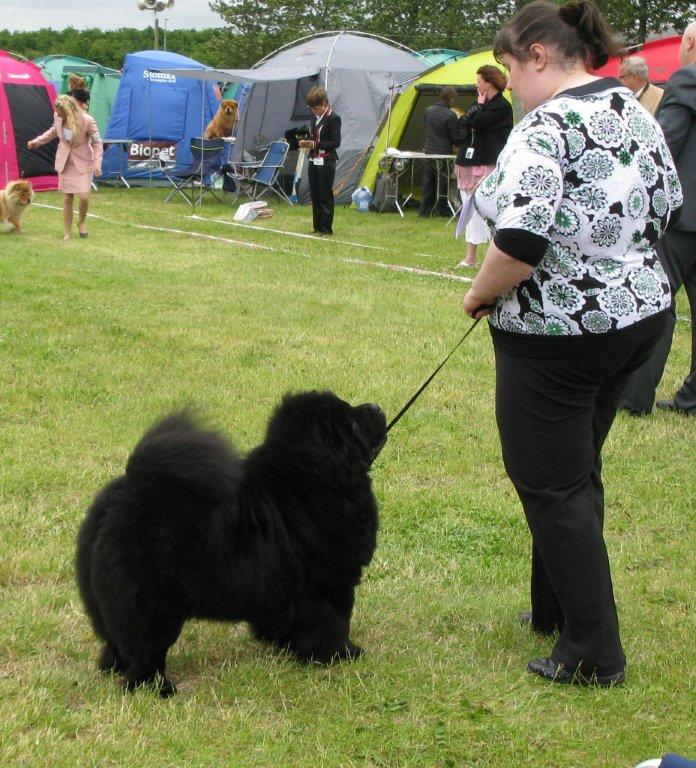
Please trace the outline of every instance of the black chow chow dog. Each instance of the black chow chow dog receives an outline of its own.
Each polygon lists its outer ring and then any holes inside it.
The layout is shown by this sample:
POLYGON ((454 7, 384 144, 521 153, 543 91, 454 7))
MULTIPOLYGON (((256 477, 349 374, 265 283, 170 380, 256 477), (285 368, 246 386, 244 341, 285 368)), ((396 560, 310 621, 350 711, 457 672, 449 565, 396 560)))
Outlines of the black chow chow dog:
POLYGON ((155 425, 141 440, 127 462, 126 473, 108 484, 95 499, 78 534, 76 568, 79 591, 96 634, 104 641, 98 668, 123 674, 128 689, 152 683, 164 697, 177 690, 165 676, 166 655, 188 618, 247 621, 257 637, 293 652, 298 659, 324 663, 357 657, 362 651, 348 639, 355 590, 376 546, 377 508, 368 471, 386 440, 386 420, 379 406, 368 404, 352 407, 328 391, 286 395, 269 422, 264 442, 242 460, 219 434, 198 428, 187 414, 172 415, 155 425))

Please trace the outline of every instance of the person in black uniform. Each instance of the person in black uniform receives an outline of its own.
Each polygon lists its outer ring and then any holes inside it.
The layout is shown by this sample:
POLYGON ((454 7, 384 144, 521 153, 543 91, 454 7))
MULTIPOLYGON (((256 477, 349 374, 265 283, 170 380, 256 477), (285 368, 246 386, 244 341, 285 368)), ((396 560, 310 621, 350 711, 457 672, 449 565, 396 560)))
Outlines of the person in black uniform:
MULTIPOLYGON (((457 94, 453 86, 445 86, 440 91, 438 101, 426 109, 424 115, 426 130, 424 153, 434 155, 451 155, 456 142, 457 128, 457 114, 450 108, 457 94)), ((420 217, 439 216, 451 216, 444 193, 447 186, 448 167, 446 162, 431 160, 425 160, 423 167, 421 198, 419 213, 420 217)))
POLYGON ((333 235, 334 199, 333 188, 337 158, 337 150, 341 142, 341 118, 330 107, 326 90, 321 87, 313 87, 307 95, 307 103, 313 114, 310 126, 312 138, 300 141, 299 146, 309 149, 309 183, 313 212, 313 230, 316 235, 333 235))

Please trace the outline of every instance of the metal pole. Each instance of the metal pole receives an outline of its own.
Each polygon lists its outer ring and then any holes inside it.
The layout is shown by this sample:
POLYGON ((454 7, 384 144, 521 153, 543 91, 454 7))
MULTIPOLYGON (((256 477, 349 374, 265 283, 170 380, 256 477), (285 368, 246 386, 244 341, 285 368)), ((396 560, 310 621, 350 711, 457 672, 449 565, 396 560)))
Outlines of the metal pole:
POLYGON ((154 50, 159 50, 159 24, 156 11, 154 11, 154 50))
POLYGON ((164 18, 164 25, 163 46, 163 51, 167 52, 167 22, 169 21, 169 17, 164 18))

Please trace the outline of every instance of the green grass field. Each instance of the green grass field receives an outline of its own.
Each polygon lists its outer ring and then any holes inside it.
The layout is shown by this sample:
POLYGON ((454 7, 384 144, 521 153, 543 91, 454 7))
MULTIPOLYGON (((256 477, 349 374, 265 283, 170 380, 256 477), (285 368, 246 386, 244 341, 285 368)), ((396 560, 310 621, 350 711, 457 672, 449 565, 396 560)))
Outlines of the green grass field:
MULTIPOLYGON (((358 591, 352 636, 367 652, 357 663, 324 668, 302 666, 254 641, 243 626, 189 622, 169 657, 169 670, 180 694, 165 702, 145 689, 129 696, 95 670, 97 647, 78 597, 72 570, 76 530, 96 489, 123 470, 126 457, 147 425, 170 409, 193 404, 246 451, 260 441, 269 412, 285 391, 329 387, 351 402, 376 401, 392 417, 472 323, 460 309, 467 283, 453 278, 464 247, 442 221, 337 210, 334 240, 298 237, 311 231, 311 210, 275 205, 277 215, 260 225, 232 226, 232 209, 207 202, 193 219, 183 201, 163 205, 165 190, 103 189, 92 195, 88 240, 62 241, 59 194, 41 194, 24 219, 25 235, 0 235, 0 767, 5 768, 119 766, 143 768, 215 766, 255 767, 444 766, 624 768, 671 750, 696 757, 695 421, 660 412, 639 421, 620 414, 605 447, 606 531, 628 665, 627 685, 610 691, 550 685, 525 673, 527 659, 551 648, 515 622, 518 612, 527 608, 530 541, 520 506, 502 466, 493 409, 494 370, 490 335, 481 323, 391 435, 372 472, 382 515, 378 549, 358 591)), ((670 396, 688 369, 691 327, 681 320, 659 395, 670 396)), ((688 314, 682 295, 678 314, 688 314)))

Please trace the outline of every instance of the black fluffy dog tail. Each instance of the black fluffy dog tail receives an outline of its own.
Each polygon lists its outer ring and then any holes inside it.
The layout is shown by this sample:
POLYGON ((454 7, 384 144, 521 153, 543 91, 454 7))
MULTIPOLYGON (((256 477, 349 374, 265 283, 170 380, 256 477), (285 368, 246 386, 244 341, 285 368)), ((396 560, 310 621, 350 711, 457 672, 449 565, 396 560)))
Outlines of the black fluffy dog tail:
POLYGON ((141 485, 166 483, 175 485, 211 500, 223 500, 234 496, 239 485, 242 463, 232 447, 221 434, 200 428, 189 413, 183 412, 165 418, 153 426, 142 438, 129 458, 126 468, 126 476, 129 482, 141 485))

